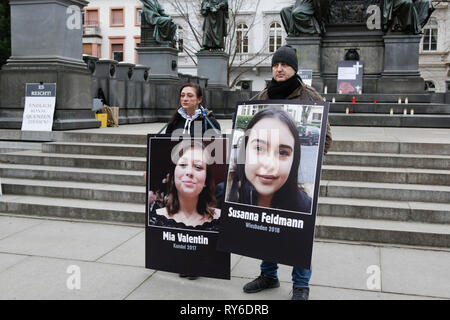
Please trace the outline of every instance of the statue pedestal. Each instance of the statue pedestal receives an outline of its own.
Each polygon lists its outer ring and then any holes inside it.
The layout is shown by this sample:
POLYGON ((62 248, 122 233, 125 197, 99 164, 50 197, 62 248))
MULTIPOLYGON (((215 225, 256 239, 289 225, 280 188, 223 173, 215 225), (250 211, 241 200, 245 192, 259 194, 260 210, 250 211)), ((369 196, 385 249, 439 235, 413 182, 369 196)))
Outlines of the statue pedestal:
POLYGON ((149 77, 152 79, 179 80, 178 73, 178 50, 174 48, 170 47, 162 46, 156 46, 152 47, 139 47, 136 49, 138 53, 138 63, 145 66, 150 67, 150 72, 149 77))
POLYGON ((220 51, 200 51, 197 54, 198 65, 197 63, 198 71, 198 76, 201 77, 208 78, 208 88, 217 88, 228 89, 228 79, 227 75, 228 67, 228 61, 229 55, 224 52, 220 51))
POLYGON ((57 88, 53 130, 61 130, 91 128, 100 127, 101 123, 95 119, 95 115, 92 110, 93 104, 91 88, 92 75, 82 57, 82 41, 83 29, 81 24, 82 8, 89 3, 84 0, 36 0, 32 1, 16 0, 11 0, 11 31, 12 55, 3 68, 1 72, 0 90, 2 97, 0 101, 0 128, 21 129, 22 119, 24 108, 25 83, 56 83, 57 88), (68 10, 71 5, 79 8, 79 12, 68 10), (74 18, 74 24, 70 25, 70 17, 74 18), (76 26, 76 15, 80 24, 76 26), (44 18, 51 13, 51 19, 44 18))
POLYGON ((420 93, 424 92, 424 80, 420 77, 419 66, 419 47, 422 35, 387 34, 383 37, 385 45, 384 56, 384 69, 378 83, 378 92, 383 93, 420 93))
POLYGON ((286 37, 286 44, 291 46, 297 49, 297 54, 299 66, 299 69, 312 70, 313 72, 312 86, 319 92, 323 92, 323 81, 321 73, 321 49, 322 39, 319 35, 307 36, 306 35, 301 37, 286 37))

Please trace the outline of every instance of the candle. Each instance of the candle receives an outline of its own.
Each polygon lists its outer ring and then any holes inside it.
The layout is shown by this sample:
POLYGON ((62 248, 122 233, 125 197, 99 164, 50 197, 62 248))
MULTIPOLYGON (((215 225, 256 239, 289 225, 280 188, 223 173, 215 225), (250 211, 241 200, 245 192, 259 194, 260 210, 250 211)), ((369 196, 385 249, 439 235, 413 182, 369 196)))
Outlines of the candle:
POLYGON ((338 92, 340 94, 342 94, 342 90, 340 88, 338 92))
POLYGON ((403 113, 405 116, 407 113, 407 108, 404 108, 403 113))
POLYGON ((362 94, 362 89, 361 88, 358 90, 358 94, 362 94))
POLYGON ((400 96, 398 99, 398 104, 401 104, 402 102, 402 100, 400 96))
POLYGON ((356 100, 354 96, 352 99, 352 102, 353 104, 356 103, 356 100))
POLYGON ((405 100, 405 104, 408 104, 408 97, 406 97, 405 100))
POLYGON ((332 99, 332 103, 335 103, 336 101, 334 96, 332 99))
POLYGON ((375 99, 373 103, 376 104, 377 104, 377 101, 375 99))
POLYGON ((326 85, 324 88, 324 94, 327 94, 327 89, 328 89, 326 85))
POLYGON ((349 109, 350 108, 346 107, 346 114, 349 114, 349 109))
POLYGON ((414 109, 411 109, 410 112, 411 115, 414 115, 414 109))
POLYGON ((390 114, 392 117, 393 113, 393 108, 390 108, 390 114))

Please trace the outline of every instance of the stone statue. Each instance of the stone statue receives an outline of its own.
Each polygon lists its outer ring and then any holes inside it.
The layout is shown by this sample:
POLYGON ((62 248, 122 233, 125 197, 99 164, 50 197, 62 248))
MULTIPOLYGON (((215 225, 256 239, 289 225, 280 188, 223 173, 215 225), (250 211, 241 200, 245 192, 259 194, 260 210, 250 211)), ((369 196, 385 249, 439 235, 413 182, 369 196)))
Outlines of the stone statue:
POLYGON ((431 0, 384 0, 384 4, 382 26, 385 32, 391 29, 394 31, 400 31, 406 33, 418 34, 422 33, 422 29, 428 21, 434 9, 433 5, 431 0))
POLYGON ((283 8, 280 13, 283 24, 288 36, 297 36, 303 34, 323 34, 325 31, 325 25, 326 11, 328 8, 328 0, 296 0, 295 4, 289 7, 283 8))
POLYGON ((229 16, 229 9, 227 0, 203 0, 201 6, 201 13, 204 18, 203 28, 203 35, 202 46, 204 50, 223 50, 225 47, 225 38, 227 35, 227 20, 229 16))
POLYGON ((173 42, 176 34, 177 26, 169 16, 165 14, 164 10, 159 3, 158 0, 141 0, 144 6, 142 12, 143 24, 146 23, 154 27, 153 37, 157 43, 161 43, 165 41, 173 42))

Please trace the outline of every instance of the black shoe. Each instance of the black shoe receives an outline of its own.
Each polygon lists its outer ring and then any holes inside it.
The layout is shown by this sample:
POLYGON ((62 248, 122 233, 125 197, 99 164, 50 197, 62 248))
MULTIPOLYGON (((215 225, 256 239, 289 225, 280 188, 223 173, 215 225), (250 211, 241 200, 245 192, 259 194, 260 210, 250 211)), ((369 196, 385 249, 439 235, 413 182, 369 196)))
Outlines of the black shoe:
POLYGON ((199 278, 195 276, 191 276, 183 274, 179 274, 179 277, 183 278, 187 278, 189 280, 195 280, 199 278))
POLYGON ((309 299, 309 288, 297 287, 293 287, 292 299, 290 300, 305 300, 305 301, 309 299))
POLYGON ((259 292, 263 290, 272 288, 276 288, 280 287, 280 283, 278 279, 275 279, 264 276, 261 272, 261 274, 259 277, 252 281, 248 283, 243 287, 243 291, 246 293, 254 293, 259 292))

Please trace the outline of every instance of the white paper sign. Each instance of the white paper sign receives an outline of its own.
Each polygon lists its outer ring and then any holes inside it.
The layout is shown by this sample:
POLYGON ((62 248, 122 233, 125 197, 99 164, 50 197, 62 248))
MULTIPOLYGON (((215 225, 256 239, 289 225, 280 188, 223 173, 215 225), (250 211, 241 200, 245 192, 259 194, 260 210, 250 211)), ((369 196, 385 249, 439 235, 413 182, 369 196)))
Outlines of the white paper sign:
POLYGON ((313 71, 311 70, 299 70, 298 73, 301 78, 303 82, 309 86, 312 86, 312 77, 313 71))
POLYGON ((24 112, 23 114, 22 131, 52 131, 54 113, 56 102, 56 83, 48 83, 44 84, 26 84, 26 92, 24 112))
POLYGON ((341 80, 356 80, 356 72, 357 70, 353 67, 339 67, 338 70, 338 79, 341 80))

